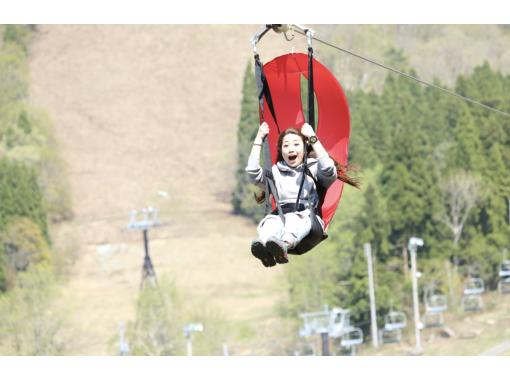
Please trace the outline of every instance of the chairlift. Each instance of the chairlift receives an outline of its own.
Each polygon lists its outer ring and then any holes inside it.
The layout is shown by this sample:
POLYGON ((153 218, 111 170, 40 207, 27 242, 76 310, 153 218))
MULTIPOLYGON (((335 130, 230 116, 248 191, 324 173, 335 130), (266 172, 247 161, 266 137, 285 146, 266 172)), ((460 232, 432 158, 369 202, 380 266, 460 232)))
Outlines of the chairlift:
POLYGON ((479 295, 484 293, 485 291, 485 287, 483 279, 479 278, 469 278, 466 283, 464 289, 464 295, 479 295))
POLYGON ((389 331, 398 330, 405 328, 407 325, 407 318, 405 313, 401 312, 391 311, 385 317, 385 322, 384 329, 385 329, 389 331))
POLYGON ((384 321, 385 321, 384 328, 379 330, 379 339, 383 344, 388 343, 393 343, 400 342, 402 335, 402 331, 407 325, 407 319, 406 314, 402 312, 391 311, 385 316, 384 321))
POLYGON ((345 331, 344 332, 341 337, 341 340, 340 345, 343 347, 348 347, 358 345, 362 343, 363 343, 363 333, 361 329, 356 327, 351 327, 345 331))
POLYGON ((379 330, 378 332, 379 336, 379 340, 382 344, 393 343, 397 343, 401 341, 402 337, 402 329, 398 329, 390 330, 385 327, 385 328, 379 330))
POLYGON ((500 265, 499 277, 500 276, 502 278, 510 277, 510 260, 504 260, 500 265))
POLYGON ((330 320, 330 310, 326 307, 323 311, 303 313, 299 315, 304 320, 304 326, 299 330, 299 334, 301 337, 305 337, 324 332, 328 332, 329 328, 330 320))
POLYGON ((483 302, 482 297, 478 294, 470 294, 462 297, 461 304, 463 310, 466 311, 479 311, 483 309, 483 302))
POLYGON ((340 347, 343 350, 349 350, 351 355, 355 355, 357 346, 363 343, 363 333, 361 329, 356 327, 351 326, 343 332, 341 336, 340 347))
POLYGON ((300 315, 304 322, 304 326, 299 331, 299 336, 304 337, 325 332, 328 332, 331 338, 339 338, 350 326, 350 310, 336 307, 330 310, 327 306, 323 311, 302 313, 300 315))
POLYGON ((442 326, 444 323, 443 312, 447 310, 447 298, 445 295, 437 294, 433 294, 425 297, 425 306, 426 312, 423 319, 424 321, 425 327, 435 327, 442 326))
POLYGON ((498 281, 498 291, 502 294, 510 293, 510 277, 504 277, 498 281))
POLYGON ((429 314, 436 314, 441 313, 447 310, 447 298, 445 295, 435 294, 426 298, 425 303, 426 313, 429 314))

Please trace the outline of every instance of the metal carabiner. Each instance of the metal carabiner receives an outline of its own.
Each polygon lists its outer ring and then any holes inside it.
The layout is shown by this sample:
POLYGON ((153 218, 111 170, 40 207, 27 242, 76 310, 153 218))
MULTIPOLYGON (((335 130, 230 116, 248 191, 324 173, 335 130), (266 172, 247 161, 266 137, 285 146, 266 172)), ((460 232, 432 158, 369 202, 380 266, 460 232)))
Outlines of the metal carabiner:
POLYGON ((264 25, 258 33, 253 36, 250 40, 250 42, 252 45, 254 54, 257 54, 257 50, 256 45, 265 34, 271 29, 271 25, 264 25))
POLYGON ((308 47, 312 47, 312 43, 314 31, 310 29, 306 29, 305 34, 306 32, 308 47))

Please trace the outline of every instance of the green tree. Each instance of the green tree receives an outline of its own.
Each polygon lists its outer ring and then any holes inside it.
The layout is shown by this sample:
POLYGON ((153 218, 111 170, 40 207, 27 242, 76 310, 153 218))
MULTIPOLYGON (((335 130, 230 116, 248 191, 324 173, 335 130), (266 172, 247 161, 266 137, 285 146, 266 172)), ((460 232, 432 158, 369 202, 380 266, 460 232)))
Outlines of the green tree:
POLYGON ((158 287, 150 286, 146 286, 139 295, 137 300, 135 321, 128 323, 126 335, 130 346, 130 353, 134 355, 183 355, 185 344, 182 330, 183 324, 182 315, 180 311, 182 308, 182 301, 179 296, 174 282, 164 277, 158 287))
POLYGON ((27 82, 28 74, 28 69, 26 61, 26 57, 22 49, 15 45, 7 44, 0 48, 0 134, 11 121, 15 123, 17 119, 17 113, 15 116, 7 107, 11 107, 18 102, 26 98, 28 93, 28 86, 27 82))
POLYGON ((35 170, 21 164, 4 159, 0 159, 0 231, 4 231, 11 220, 16 217, 26 217, 32 220, 41 230, 45 239, 49 242, 49 235, 45 211, 41 192, 37 180, 37 176, 35 170))
POLYGON ((0 295, 0 354, 5 355, 62 355, 69 354, 73 340, 72 337, 75 333, 67 319, 68 312, 55 305, 59 295, 56 280, 49 266, 45 264, 33 265, 25 272, 19 274, 16 285, 11 291, 0 295))
POLYGON ((19 272, 26 271, 31 266, 43 262, 50 264, 51 254, 48 244, 38 226, 28 218, 16 218, 11 221, 3 232, 0 232, 0 244, 2 247, 2 271, 4 275, 4 285, 1 290, 6 290, 14 286, 16 275, 19 272))
POLYGON ((243 83, 243 95, 242 99, 240 120, 238 126, 238 154, 236 176, 236 184, 232 199, 235 214, 236 213, 244 215, 255 221, 259 221, 263 216, 264 212, 264 208, 256 204, 253 194, 260 192, 259 188, 249 183, 245 170, 252 143, 258 130, 259 121, 258 112, 258 101, 255 82, 252 65, 249 62, 245 71, 243 83))
POLYGON ((17 45, 23 49, 25 53, 27 53, 30 40, 31 36, 31 30, 34 27, 27 25, 6 25, 4 31, 3 36, 3 40, 5 43, 9 43, 17 45))
POLYGON ((139 294, 136 305, 136 315, 135 320, 127 324, 126 338, 130 347, 130 355, 148 355, 169 356, 186 354, 186 342, 183 330, 185 325, 191 323, 201 323, 204 331, 193 334, 193 355, 221 355, 223 343, 227 341, 229 336, 228 326, 222 314, 211 308, 205 308, 201 305, 195 305, 188 302, 189 298, 184 296, 178 289, 174 281, 165 275, 159 282, 158 286, 146 286, 139 294))

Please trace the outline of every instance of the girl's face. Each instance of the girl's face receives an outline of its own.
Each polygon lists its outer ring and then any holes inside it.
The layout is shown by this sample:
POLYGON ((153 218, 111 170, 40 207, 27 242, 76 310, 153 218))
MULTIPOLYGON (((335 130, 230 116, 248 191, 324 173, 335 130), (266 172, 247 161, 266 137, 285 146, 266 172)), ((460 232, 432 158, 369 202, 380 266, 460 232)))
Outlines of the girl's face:
POLYGON ((304 154, 304 146, 302 138, 298 135, 292 133, 285 135, 282 141, 282 145, 281 149, 282 157, 289 167, 295 168, 303 162, 304 154))

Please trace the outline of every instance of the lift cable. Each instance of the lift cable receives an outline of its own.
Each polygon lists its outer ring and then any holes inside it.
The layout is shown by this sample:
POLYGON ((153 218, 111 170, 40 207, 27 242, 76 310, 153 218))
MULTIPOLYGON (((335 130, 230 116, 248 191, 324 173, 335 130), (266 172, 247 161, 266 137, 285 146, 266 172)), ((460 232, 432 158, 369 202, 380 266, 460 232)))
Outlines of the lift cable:
MULTIPOLYGON (((493 111, 505 116, 510 117, 510 113, 497 109, 465 96, 459 94, 455 92, 429 82, 420 79, 414 76, 410 75, 398 70, 383 64, 372 59, 367 58, 361 55, 340 47, 328 42, 314 36, 312 38, 318 42, 340 51, 351 55, 385 69, 407 78, 418 82, 424 85, 437 89, 446 93, 450 95, 455 96, 465 101, 482 107, 490 111, 493 111)), ((305 36, 307 35, 304 32, 298 29, 293 29, 298 33, 305 36)))

